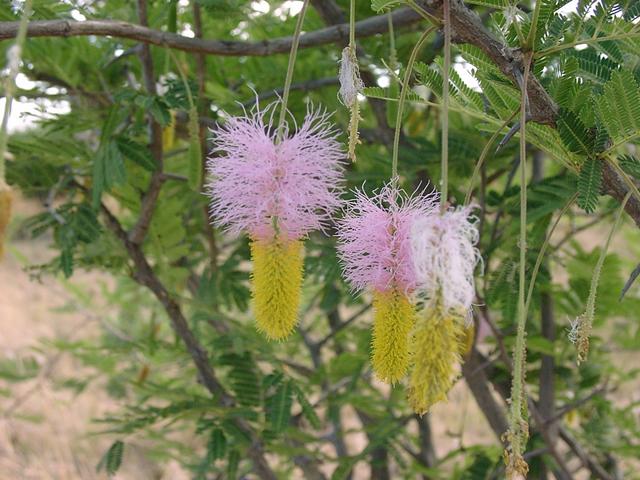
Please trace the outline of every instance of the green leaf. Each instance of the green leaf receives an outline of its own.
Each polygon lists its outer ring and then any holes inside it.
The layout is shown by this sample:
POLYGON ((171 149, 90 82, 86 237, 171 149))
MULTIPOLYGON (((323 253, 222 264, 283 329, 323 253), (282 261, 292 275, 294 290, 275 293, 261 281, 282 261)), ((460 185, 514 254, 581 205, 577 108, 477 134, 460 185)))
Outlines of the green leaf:
POLYGON ((219 428, 214 428, 216 429, 212 430, 208 444, 208 455, 210 459, 214 461, 219 459, 224 458, 227 448, 227 440, 223 430, 219 428))
POLYGON ((611 78, 604 86, 604 94, 594 93, 593 96, 599 120, 604 126, 616 143, 624 142, 640 134, 640 87, 636 81, 632 72, 626 68, 612 73, 611 78))
POLYGON ((20 382, 34 378, 40 371, 40 367, 35 358, 31 357, 25 358, 0 358, 0 379, 9 382, 20 382))
POLYGON ((108 141, 106 144, 101 146, 98 150, 95 157, 93 167, 93 177, 92 196, 94 209, 98 207, 101 199, 102 193, 109 190, 116 185, 124 182, 126 178, 126 172, 122 155, 115 141, 108 141))
POLYGON ((602 177, 602 168, 601 161, 597 159, 588 159, 583 165, 578 178, 578 195, 577 204, 588 213, 592 213, 596 210, 601 189, 602 177))
POLYGON ((118 106, 114 105, 108 110, 106 118, 102 126, 101 132, 100 143, 102 145, 106 144, 109 139, 115 130, 119 123, 120 118, 118 106))
POLYGON ((109 476, 115 475, 121 466, 124 452, 124 443, 120 440, 116 440, 110 447, 105 454, 95 469, 99 472, 103 467, 109 476))
POLYGON ((293 390, 291 381, 287 381, 279 386, 276 390, 275 394, 268 399, 267 406, 267 419, 271 426, 272 430, 276 433, 280 433, 287 428, 291 416, 292 396, 292 390, 293 390))
POLYGON ((321 423, 319 418, 313 407, 308 400, 305 395, 301 388, 296 385, 293 385, 294 391, 302 409, 302 412, 312 426, 316 429, 320 429, 321 423))
POLYGON ((249 354, 245 353, 243 356, 232 354, 221 358, 221 362, 233 366, 228 377, 231 384, 231 388, 236 395, 239 403, 244 406, 255 406, 260 404, 261 397, 260 386, 260 381, 255 370, 254 362, 249 354))
POLYGON ((172 119, 171 114, 169 108, 165 102, 159 97, 153 97, 153 98, 149 105, 149 110, 151 114, 154 118, 162 127, 166 127, 170 124, 172 119))
POLYGON ((70 278, 73 273, 73 249, 69 248, 65 248, 61 251, 60 258, 60 268, 65 276, 65 278, 70 278))
POLYGON ((85 243, 89 243, 95 240, 100 236, 102 229, 94 211, 88 204, 84 203, 78 206, 74 213, 69 219, 69 222, 78 240, 85 243))
POLYGON ((122 155, 123 156, 149 171, 153 171, 156 170, 156 164, 148 148, 145 146, 124 136, 118 136, 115 140, 118 148, 122 155))
POLYGON ((586 155, 592 153, 594 142, 594 135, 590 133, 580 119, 572 111, 565 109, 561 109, 557 121, 557 126, 560 137, 565 145, 571 152, 586 155))
POLYGON ((640 161, 637 157, 630 155, 623 155, 617 158, 620 166, 625 172, 635 178, 640 180, 640 161))
POLYGON ((237 473, 240 460, 240 453, 234 449, 229 451, 228 457, 227 472, 227 478, 234 479, 238 478, 237 473))

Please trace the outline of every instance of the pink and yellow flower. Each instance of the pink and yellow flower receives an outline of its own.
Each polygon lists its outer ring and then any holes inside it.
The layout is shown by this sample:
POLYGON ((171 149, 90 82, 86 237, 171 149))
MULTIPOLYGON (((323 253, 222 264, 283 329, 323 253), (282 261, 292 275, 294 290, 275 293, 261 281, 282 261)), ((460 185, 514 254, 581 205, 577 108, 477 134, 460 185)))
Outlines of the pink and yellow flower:
POLYGON ((408 341, 415 317, 415 308, 411 299, 411 294, 419 284, 411 247, 411 233, 415 222, 421 218, 428 218, 434 214, 436 202, 434 196, 418 194, 414 196, 402 195, 393 181, 371 199, 361 191, 356 191, 354 200, 348 204, 345 216, 339 225, 338 241, 338 252, 343 265, 344 275, 355 291, 369 289, 373 291, 374 319, 372 350, 372 362, 374 370, 381 380, 394 384, 403 377, 408 367, 409 360, 408 341))
POLYGON ((229 118, 215 133, 213 154, 207 165, 211 179, 208 190, 211 200, 211 213, 214 223, 233 234, 246 233, 250 236, 254 268, 252 274, 254 306, 258 328, 270 339, 283 339, 291 333, 296 325, 302 279, 302 240, 309 232, 326 227, 332 211, 339 207, 343 169, 341 163, 344 156, 326 112, 311 109, 300 127, 290 136, 287 125, 282 140, 278 142, 272 121, 273 113, 280 103, 274 103, 263 111, 258 110, 251 115, 229 118))

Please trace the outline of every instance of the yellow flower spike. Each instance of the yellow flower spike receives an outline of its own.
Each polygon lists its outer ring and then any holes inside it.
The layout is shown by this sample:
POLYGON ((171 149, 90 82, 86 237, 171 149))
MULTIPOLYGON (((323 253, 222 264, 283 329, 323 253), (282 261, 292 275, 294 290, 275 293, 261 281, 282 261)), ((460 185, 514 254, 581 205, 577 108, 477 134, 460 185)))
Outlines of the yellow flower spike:
POLYGON ((10 220, 12 203, 13 197, 11 189, 7 187, 0 187, 0 261, 3 257, 4 253, 4 246, 6 230, 10 220))
POLYGON ((473 324, 463 329, 460 344, 460 355, 463 359, 468 356, 472 348, 474 343, 476 330, 474 325, 473 324))
POLYGON ((252 282, 252 291, 257 327, 269 340, 282 340, 291 334, 297 324, 303 272, 302 242, 297 240, 291 241, 276 239, 270 240, 253 240, 250 246, 253 263, 252 282))
POLYGON ((411 359, 414 366, 410 376, 408 392, 408 400, 415 412, 421 415, 426 414, 434 404, 445 399, 456 377, 456 366, 461 360, 462 343, 464 339, 464 318, 449 314, 445 315, 440 307, 430 307, 419 317, 411 338, 411 359))
POLYGON ((375 292, 373 297, 374 317, 372 347, 372 363, 374 371, 379 379, 391 384, 398 382, 407 372, 409 360, 409 336, 415 321, 415 312, 414 307, 406 295, 394 289, 386 292, 375 292))
POLYGON ((162 136, 163 150, 166 151, 170 150, 174 147, 175 143, 175 127, 176 113, 172 110, 170 113, 171 118, 170 122, 167 126, 163 128, 162 132, 162 136))

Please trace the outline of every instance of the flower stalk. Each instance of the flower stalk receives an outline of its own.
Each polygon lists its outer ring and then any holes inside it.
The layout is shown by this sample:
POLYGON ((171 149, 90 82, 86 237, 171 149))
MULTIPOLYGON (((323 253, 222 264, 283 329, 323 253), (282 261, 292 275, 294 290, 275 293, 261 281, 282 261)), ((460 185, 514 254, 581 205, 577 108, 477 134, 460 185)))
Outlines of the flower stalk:
POLYGON ((521 88, 520 129, 520 224, 519 247, 519 280, 516 337, 514 352, 513 374, 509 420, 509 430, 506 435, 508 443, 505 451, 506 471, 509 479, 527 475, 528 466, 523 456, 528 436, 527 408, 525 390, 526 327, 527 316, 525 300, 526 283, 527 213, 526 138, 526 127, 528 104, 527 86, 531 63, 531 53, 525 58, 524 73, 521 88))

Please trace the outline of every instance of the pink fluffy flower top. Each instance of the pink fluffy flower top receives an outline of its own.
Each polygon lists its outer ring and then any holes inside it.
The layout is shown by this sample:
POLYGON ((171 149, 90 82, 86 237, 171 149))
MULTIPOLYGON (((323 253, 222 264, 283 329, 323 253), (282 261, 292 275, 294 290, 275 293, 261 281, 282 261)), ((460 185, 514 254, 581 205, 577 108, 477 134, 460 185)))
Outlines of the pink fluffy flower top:
POLYGON ((229 118, 226 123, 215 131, 213 156, 209 158, 207 166, 211 179, 208 188, 211 199, 210 209, 215 225, 225 227, 232 234, 246 232, 254 238, 265 239, 274 237, 276 223, 281 235, 290 240, 299 239, 311 231, 322 228, 329 219, 331 212, 339 206, 343 171, 342 163, 344 156, 333 127, 329 122, 327 113, 319 110, 309 110, 301 126, 290 137, 287 127, 281 143, 276 143, 276 132, 272 123, 273 113, 279 103, 275 102, 263 111, 258 110, 251 115, 229 118))
POLYGON ((355 197, 347 206, 345 216, 340 222, 338 237, 338 253, 342 263, 345 277, 355 290, 359 291, 369 287, 381 291, 397 288, 408 293, 417 288, 417 276, 411 248, 411 233, 416 219, 432 217, 436 212, 436 198, 432 195, 416 194, 411 196, 401 193, 392 182, 383 188, 378 194, 371 198, 361 191, 355 190, 355 197))
POLYGON ((476 220, 473 214, 473 206, 450 208, 443 214, 420 219, 414 223, 411 235, 411 245, 419 289, 425 293, 428 298, 434 298, 439 294, 443 307, 447 310, 468 311, 471 307, 475 296, 474 271, 481 257, 476 247, 479 235, 476 220))

